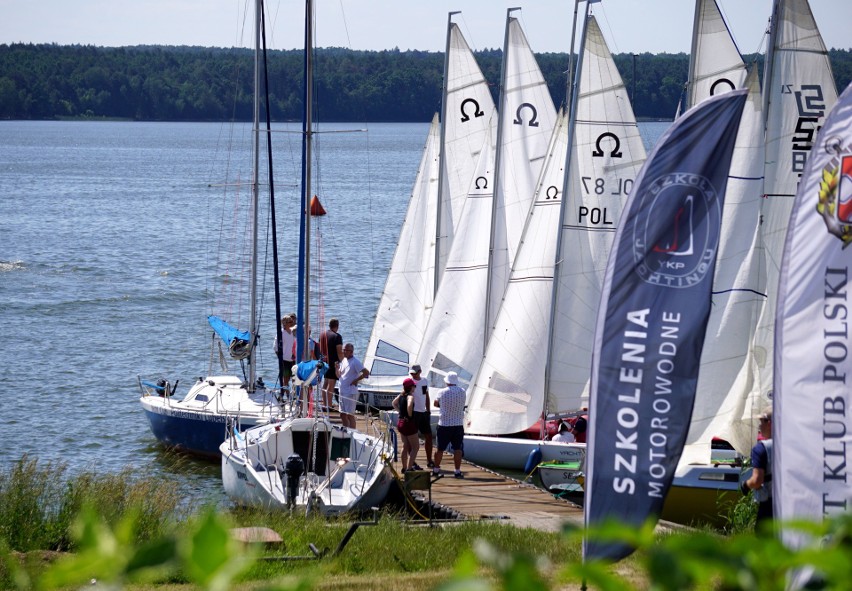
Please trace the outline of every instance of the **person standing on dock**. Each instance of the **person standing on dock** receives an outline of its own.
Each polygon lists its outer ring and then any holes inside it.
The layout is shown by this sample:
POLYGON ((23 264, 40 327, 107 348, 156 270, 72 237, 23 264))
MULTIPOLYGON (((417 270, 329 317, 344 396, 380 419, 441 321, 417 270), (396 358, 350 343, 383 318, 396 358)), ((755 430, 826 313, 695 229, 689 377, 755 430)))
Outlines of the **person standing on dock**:
POLYGON ((430 398, 428 390, 428 382, 425 378, 421 377, 422 368, 419 364, 411 365, 410 372, 411 378, 416 384, 413 394, 414 404, 414 420, 417 425, 419 433, 423 436, 428 469, 434 467, 433 458, 433 438, 431 425, 430 398))
POLYGON ((363 365, 361 361, 354 356, 354 347, 353 343, 347 343, 343 348, 343 360, 336 363, 336 376, 340 379, 339 392, 339 402, 341 422, 344 427, 355 429, 356 425, 355 413, 358 396, 358 383, 370 375, 369 371, 363 365))
POLYGON ((418 428, 413 416, 414 410, 414 400, 413 393, 416 387, 416 381, 408 377, 403 383, 403 392, 394 399, 392 403, 393 408, 397 410, 399 418, 396 425, 403 442, 403 447, 401 458, 402 472, 421 469, 416 463, 416 457, 419 446, 418 428))
MULTIPOLYGON (((288 388, 293 374, 293 367, 295 363, 294 353, 296 338, 293 332, 297 320, 296 315, 291 313, 286 315, 281 318, 281 340, 283 344, 281 348, 281 353, 283 368, 283 373, 281 381, 282 388, 288 388)), ((273 343, 273 349, 277 357, 279 351, 279 345, 277 334, 273 343)))
POLYGON ((466 399, 465 390, 458 386, 458 373, 450 371, 445 378, 446 387, 438 392, 433 405, 441 410, 437 432, 438 445, 435 453, 433 474, 441 474, 441 463, 444 453, 452 444, 455 471, 454 476, 459 479, 464 477, 461 471, 461 462, 463 455, 464 423, 464 411, 466 399))
POLYGON ((771 480, 772 476, 772 407, 767 407, 759 418, 759 433, 764 438, 756 443, 751 452, 752 474, 741 486, 744 493, 748 493, 749 490, 754 491, 754 500, 758 503, 757 520, 758 525, 773 518, 773 504, 771 480))
POLYGON ((326 410, 330 410, 332 405, 335 385, 338 378, 336 371, 337 363, 341 361, 344 357, 343 352, 343 341, 342 336, 338 333, 339 323, 338 319, 332 318, 328 323, 329 328, 321 334, 320 341, 320 350, 328 367, 323 379, 322 392, 323 404, 326 410))

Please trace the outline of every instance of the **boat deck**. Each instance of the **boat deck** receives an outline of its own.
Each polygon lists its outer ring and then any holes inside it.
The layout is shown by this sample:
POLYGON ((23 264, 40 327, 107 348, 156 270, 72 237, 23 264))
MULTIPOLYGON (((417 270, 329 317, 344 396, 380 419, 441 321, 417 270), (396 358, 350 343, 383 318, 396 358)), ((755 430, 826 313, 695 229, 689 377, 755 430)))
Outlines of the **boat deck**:
MULTIPOLYGON (((452 456, 445 455, 442 461, 443 475, 439 478, 431 477, 431 498, 434 518, 481 519, 490 519, 520 527, 529 527, 544 531, 559 531, 564 522, 569 521, 579 526, 583 524, 583 508, 573 503, 560 499, 533 485, 524 483, 463 460, 462 471, 465 478, 459 479, 453 477, 452 456)), ((369 421, 362 415, 357 418, 358 429, 368 433, 385 427, 376 417, 369 421)), ((412 490, 412 495, 425 504, 429 499, 428 484, 424 489, 412 490)), ((398 458, 393 464, 394 472, 402 479, 398 458)), ((423 463, 424 454, 422 450, 417 453, 423 463)), ((407 476, 409 481, 418 473, 411 473, 407 476)), ((420 511, 425 513, 429 509, 425 507, 420 511)), ((428 478, 424 472, 421 478, 428 478)))

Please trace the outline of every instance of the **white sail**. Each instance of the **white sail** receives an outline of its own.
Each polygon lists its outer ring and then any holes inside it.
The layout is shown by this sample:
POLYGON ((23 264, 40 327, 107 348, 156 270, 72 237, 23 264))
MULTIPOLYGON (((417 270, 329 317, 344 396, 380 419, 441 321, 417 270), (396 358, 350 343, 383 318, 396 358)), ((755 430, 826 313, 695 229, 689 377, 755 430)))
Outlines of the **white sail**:
POLYGON ((543 397, 543 351, 548 335, 548 318, 552 297, 553 263, 556 253, 556 234, 559 224, 568 136, 568 115, 560 111, 534 201, 497 320, 477 375, 468 394, 469 407, 467 432, 481 434, 503 434, 521 431, 536 421, 527 417, 541 411, 543 397))
POLYGON ((365 359, 365 366, 371 370, 370 389, 394 389, 408 375, 409 353, 418 350, 433 301, 433 285, 435 254, 434 246, 438 195, 440 148, 440 126, 437 113, 433 118, 393 260, 386 281, 377 312, 365 359))
MULTIPOLYGON (((574 128, 574 146, 567 177, 564 170, 569 133, 568 126, 563 120, 556 128, 549 155, 514 264, 511 277, 487 350, 469 399, 469 432, 495 434, 518 432, 537 422, 543 410, 566 410, 579 408, 579 395, 590 375, 590 361, 577 360, 578 385, 569 399, 564 388, 552 387, 546 397, 545 376, 552 313, 555 318, 551 364, 564 370, 564 362, 578 350, 590 346, 603 275, 621 206, 646 156, 627 93, 594 17, 588 18, 574 128), (554 302, 554 261, 561 265, 560 285, 554 302), (577 331, 565 322, 569 320, 592 323, 587 329, 577 331), (561 249, 557 257, 557 236, 561 233, 561 249), (562 204, 563 190, 567 200, 562 204)), ((551 375, 563 385, 568 371, 551 375)))
POLYGON ((494 176, 494 141, 491 133, 487 133, 459 223, 459 229, 455 237, 444 273, 424 335, 422 346, 416 358, 425 367, 430 367, 428 375, 433 385, 443 387, 442 376, 454 370, 464 382, 469 382, 482 357, 481 334, 485 302, 489 253, 489 233, 491 224, 494 176))
POLYGON ((561 243, 558 255, 553 315, 551 352, 548 358, 547 411, 578 409, 585 405, 591 370, 591 354, 598 308, 608 259, 623 206, 646 157, 645 151, 627 92, 596 21, 592 17, 589 22, 577 105, 576 156, 572 162, 561 225, 561 243))
POLYGON ((755 382, 750 344, 765 296, 765 274, 761 259, 761 240, 759 234, 759 220, 763 182, 763 131, 762 98, 756 67, 748 69, 743 61, 715 0, 697 0, 689 78, 688 109, 716 94, 743 87, 750 89, 732 159, 721 226, 720 242, 713 288, 711 314, 708 322, 690 429, 680 464, 708 464, 711 459, 711 441, 716 436, 736 445, 751 445, 754 435, 750 410, 744 407, 755 382))
POLYGON ((718 7, 716 0, 697 0, 690 66, 687 108, 691 108, 706 97, 743 87, 747 73, 746 67, 718 7))
POLYGON ((474 171, 479 161, 480 151, 485 144, 486 133, 493 132, 496 126, 495 107, 489 86, 458 26, 450 22, 446 62, 446 94, 444 100, 442 139, 443 150, 442 161, 441 218, 438 233, 438 282, 442 279, 455 231, 458 227, 474 171))
POLYGON ((518 19, 508 16, 507 21, 497 140, 497 175, 495 183, 491 235, 491 256, 489 264, 489 280, 482 350, 496 318, 528 213, 533 202, 536 185, 542 168, 556 120, 556 110, 544 79, 518 19))
MULTIPOLYGON (((517 19, 509 17, 507 23, 501 105, 512 114, 503 114, 498 124, 496 149, 490 140, 483 143, 479 161, 456 233, 417 360, 429 369, 430 379, 435 383, 449 371, 456 371, 465 384, 471 380, 481 362, 485 346, 484 333, 490 265, 494 264, 490 256, 495 216, 502 220, 499 244, 507 245, 508 236, 512 235, 512 244, 516 245, 533 199, 537 177, 541 169, 556 115, 546 84, 517 19)), ((502 284, 496 297, 502 296, 502 284)))
MULTIPOLYGON (((756 67, 752 69, 746 82, 749 93, 742 117, 730 169, 721 225, 721 231, 712 296, 712 306, 703 349, 690 430, 680 464, 700 463, 705 465, 711 461, 711 442, 714 436, 724 439, 744 453, 753 445, 755 429, 751 422, 752 413, 748 401, 754 382, 751 342, 759 312, 765 300, 766 279, 761 257, 759 227, 762 192, 763 134, 762 101, 756 67)), ((699 94, 695 97, 696 103, 706 97, 699 94)))
POLYGON ((753 350, 759 378, 747 410, 757 414, 766 403, 772 389, 775 311, 783 247, 792 206, 798 183, 817 131, 822 125, 826 116, 837 100, 837 93, 826 50, 807 0, 775 0, 772 30, 764 82, 765 136, 764 200, 761 211, 764 264, 767 273, 766 298, 755 335, 753 350))
POLYGON ((468 191, 486 137, 495 125, 495 106, 486 81, 457 25, 451 21, 448 26, 442 125, 433 122, 407 213, 378 309, 365 357, 365 366, 370 369, 369 390, 398 391, 421 345, 430 314, 468 191))

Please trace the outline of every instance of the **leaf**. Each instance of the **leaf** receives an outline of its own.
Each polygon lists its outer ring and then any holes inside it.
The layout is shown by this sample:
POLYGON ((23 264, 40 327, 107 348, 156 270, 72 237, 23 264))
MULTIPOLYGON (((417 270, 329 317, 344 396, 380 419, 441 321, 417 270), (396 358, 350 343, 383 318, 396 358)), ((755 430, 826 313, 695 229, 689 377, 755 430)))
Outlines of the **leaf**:
POLYGON ((177 541, 171 538, 164 538, 147 543, 137 548, 127 563, 125 573, 136 580, 142 578, 150 580, 162 577, 175 570, 178 565, 177 561, 178 549, 177 541))
POLYGON ((232 580, 251 562, 251 556, 240 552, 240 548, 230 535, 227 526, 211 507, 198 521, 195 529, 179 547, 183 562, 184 573, 193 582, 211 591, 226 591, 231 585, 232 580))

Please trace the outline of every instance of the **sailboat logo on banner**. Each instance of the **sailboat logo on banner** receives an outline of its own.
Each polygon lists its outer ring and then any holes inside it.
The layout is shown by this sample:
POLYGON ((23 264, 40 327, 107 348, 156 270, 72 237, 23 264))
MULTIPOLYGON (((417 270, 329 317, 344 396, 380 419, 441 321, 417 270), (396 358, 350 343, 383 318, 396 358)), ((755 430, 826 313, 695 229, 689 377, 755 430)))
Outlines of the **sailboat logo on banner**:
POLYGON ((709 180, 702 176, 689 173, 670 173, 662 176, 654 181, 640 198, 643 203, 639 209, 644 218, 634 226, 633 250, 637 273, 646 283, 675 288, 684 288, 693 286, 703 281, 714 259, 718 244, 718 237, 708 229, 718 226, 721 216, 718 196, 709 180), (655 214, 657 203, 681 203, 673 216, 664 217, 655 214))
POLYGON ((827 151, 837 153, 838 157, 831 160, 823 171, 819 192, 817 210, 822 216, 829 233, 839 238, 844 244, 845 249, 852 241, 852 154, 849 153, 849 149, 844 147, 840 138, 829 138, 826 144, 827 151))

